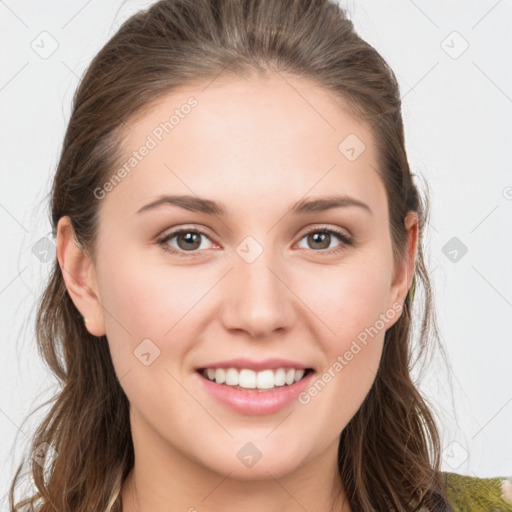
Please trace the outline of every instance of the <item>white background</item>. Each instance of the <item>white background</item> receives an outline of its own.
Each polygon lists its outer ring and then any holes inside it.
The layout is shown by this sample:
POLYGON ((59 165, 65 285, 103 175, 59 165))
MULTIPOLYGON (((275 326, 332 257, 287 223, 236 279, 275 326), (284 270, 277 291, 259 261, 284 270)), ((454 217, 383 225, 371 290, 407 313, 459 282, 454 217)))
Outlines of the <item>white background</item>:
MULTIPOLYGON (((431 276, 434 280, 439 323, 451 363, 453 395, 442 367, 435 360, 420 388, 435 409, 443 438, 443 470, 484 477, 512 475, 512 167, 512 0, 495 0, 431 2, 419 0, 366 0, 342 4, 348 7, 358 32, 385 57, 399 78, 402 95, 407 148, 412 171, 429 182, 433 210, 426 238, 431 276), (468 248, 465 255, 459 251, 455 262, 445 255, 452 247, 443 248, 454 236, 468 248)), ((0 497, 2 509, 6 509, 5 493, 41 412, 24 424, 26 415, 56 390, 55 383, 43 365, 36 351, 33 328, 35 310, 50 264, 40 261, 32 251, 33 245, 51 232, 46 201, 70 111, 72 95, 86 66, 126 17, 149 3, 51 0, 44 1, 0 0, 0 171, 0 217, 2 229, 0 291, 1 324, 0 395, 0 497), (59 47, 45 59, 32 48, 44 45, 50 50, 53 38, 59 47)))

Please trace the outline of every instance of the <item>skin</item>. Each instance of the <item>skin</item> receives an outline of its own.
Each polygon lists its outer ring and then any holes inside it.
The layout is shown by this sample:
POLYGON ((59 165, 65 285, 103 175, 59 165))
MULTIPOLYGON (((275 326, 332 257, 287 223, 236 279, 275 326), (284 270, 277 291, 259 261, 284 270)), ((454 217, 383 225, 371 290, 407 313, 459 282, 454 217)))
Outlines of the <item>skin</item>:
POLYGON ((400 317, 398 312, 308 404, 296 402, 272 415, 248 416, 227 409, 204 391, 195 368, 213 361, 241 356, 259 360, 274 356, 295 360, 317 369, 318 377, 348 350, 358 335, 396 305, 402 305, 412 281, 417 249, 418 227, 416 215, 406 217, 409 240, 401 265, 393 265, 386 192, 377 172, 378 158, 370 130, 347 112, 341 101, 309 80, 270 75, 249 80, 231 78, 173 91, 129 124, 124 145, 127 157, 141 145, 154 128, 193 95, 199 103, 101 202, 95 262, 73 242, 72 229, 66 216, 58 222, 57 255, 72 301, 87 320, 86 327, 94 336, 107 335, 116 372, 129 401, 136 465, 122 487, 124 512, 181 510, 216 511, 304 511, 348 510, 336 463, 339 436, 369 392, 379 365, 385 332, 400 317), (191 194, 225 203, 231 215, 223 219, 169 205, 140 214, 136 211, 162 194, 191 194), (290 205, 303 198, 314 198, 344 193, 366 203, 372 212, 352 206, 294 216, 289 213, 290 205), (165 242, 185 256, 166 253, 158 243, 157 237, 182 227, 204 231, 200 247, 175 239, 165 242), (356 244, 346 245, 334 235, 323 246, 306 237, 308 228, 325 226, 351 233, 356 244), (352 162, 337 147, 350 134, 356 134, 367 148, 352 162), (147 367, 132 352, 147 337, 159 348, 161 354, 147 367), (235 251, 249 235, 264 249, 261 255, 250 264, 235 251), (237 452, 250 441, 263 455, 250 469, 237 458, 237 452), (337 254, 324 255, 321 248, 342 248, 337 254))

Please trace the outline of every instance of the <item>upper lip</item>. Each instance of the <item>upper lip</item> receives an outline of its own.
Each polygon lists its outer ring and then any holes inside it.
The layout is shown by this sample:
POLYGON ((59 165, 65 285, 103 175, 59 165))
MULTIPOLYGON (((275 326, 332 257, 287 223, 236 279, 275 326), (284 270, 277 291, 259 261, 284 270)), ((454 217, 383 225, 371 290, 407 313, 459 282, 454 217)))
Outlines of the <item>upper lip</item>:
POLYGON ((296 361, 278 358, 267 359, 260 361, 252 360, 244 358, 235 358, 237 359, 224 360, 206 364, 197 369, 218 368, 224 368, 251 369, 255 371, 261 371, 267 369, 276 369, 286 367, 300 369, 308 369, 312 367, 296 361))

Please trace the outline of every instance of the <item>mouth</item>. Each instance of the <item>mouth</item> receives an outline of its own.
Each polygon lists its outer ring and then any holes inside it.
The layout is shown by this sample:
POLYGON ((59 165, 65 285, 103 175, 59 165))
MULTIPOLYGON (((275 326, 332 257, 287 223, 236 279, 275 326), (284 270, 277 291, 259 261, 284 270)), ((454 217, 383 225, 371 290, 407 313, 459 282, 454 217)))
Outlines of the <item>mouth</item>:
POLYGON ((250 392, 273 392, 288 388, 305 379, 315 372, 312 368, 302 368, 282 367, 274 369, 268 369, 257 371, 251 369, 228 367, 230 368, 199 368, 196 371, 202 378, 219 385, 241 391, 250 392))
POLYGON ((299 403, 298 398, 311 384, 316 372, 311 368, 304 367, 300 368, 275 366, 275 368, 265 368, 261 366, 258 371, 246 368, 223 367, 198 368, 195 372, 197 375, 202 388, 210 397, 223 406, 238 414, 254 416, 270 415, 299 403))

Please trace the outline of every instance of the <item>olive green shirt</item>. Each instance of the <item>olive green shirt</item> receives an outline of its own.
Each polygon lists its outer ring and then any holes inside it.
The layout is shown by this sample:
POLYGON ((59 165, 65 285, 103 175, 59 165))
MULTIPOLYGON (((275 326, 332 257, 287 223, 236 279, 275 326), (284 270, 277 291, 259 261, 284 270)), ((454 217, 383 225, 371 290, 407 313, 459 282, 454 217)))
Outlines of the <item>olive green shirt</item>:
POLYGON ((455 512, 512 512, 512 477, 504 477, 482 478, 472 476, 460 475, 456 473, 447 472, 443 472, 447 496, 449 501, 455 512))

